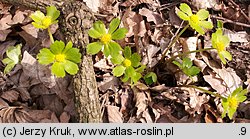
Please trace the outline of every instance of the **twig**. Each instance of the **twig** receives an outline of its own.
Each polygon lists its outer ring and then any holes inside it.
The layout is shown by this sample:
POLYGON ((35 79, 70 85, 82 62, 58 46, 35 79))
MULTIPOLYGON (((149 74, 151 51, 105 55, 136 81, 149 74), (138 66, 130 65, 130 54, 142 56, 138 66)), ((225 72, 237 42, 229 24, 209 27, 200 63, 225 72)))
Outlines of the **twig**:
POLYGON ((225 23, 226 22, 234 24, 241 26, 247 27, 250 28, 250 24, 241 23, 241 22, 232 21, 232 20, 221 17, 213 15, 209 16, 212 18, 221 20, 225 23))
POLYGON ((243 12, 239 6, 240 5, 237 5, 234 1, 230 0, 227 0, 234 5, 234 6, 238 8, 241 13, 248 21, 249 22, 250 22, 250 18, 243 12))

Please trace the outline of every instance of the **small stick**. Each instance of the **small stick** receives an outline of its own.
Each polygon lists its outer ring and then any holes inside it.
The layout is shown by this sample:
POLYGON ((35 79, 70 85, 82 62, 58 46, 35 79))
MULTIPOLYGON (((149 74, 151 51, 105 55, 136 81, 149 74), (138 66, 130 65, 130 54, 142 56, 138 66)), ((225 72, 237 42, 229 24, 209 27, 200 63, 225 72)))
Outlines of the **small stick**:
POLYGON ((224 24, 225 22, 235 24, 241 26, 250 28, 250 24, 241 23, 241 22, 232 21, 232 20, 221 17, 213 15, 212 15, 209 17, 216 19, 223 20, 224 24))

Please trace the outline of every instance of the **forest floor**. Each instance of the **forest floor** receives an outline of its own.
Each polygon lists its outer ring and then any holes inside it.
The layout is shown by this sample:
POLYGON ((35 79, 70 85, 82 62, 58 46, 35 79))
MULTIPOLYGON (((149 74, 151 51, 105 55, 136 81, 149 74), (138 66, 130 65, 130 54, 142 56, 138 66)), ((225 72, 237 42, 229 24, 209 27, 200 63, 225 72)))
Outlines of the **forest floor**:
MULTIPOLYGON (((125 39, 118 42, 121 46, 130 46, 133 52, 137 52, 142 58, 142 64, 146 65, 146 71, 153 71, 157 76, 157 81, 151 85, 147 85, 142 78, 133 88, 127 83, 122 82, 119 78, 113 76, 112 70, 115 66, 101 54, 94 55, 93 58, 96 75, 103 118, 104 122, 127 123, 204 123, 250 122, 250 93, 246 94, 247 98, 244 102, 240 103, 232 120, 228 117, 222 118, 223 108, 221 99, 203 91, 189 86, 196 86, 219 94, 223 96, 228 96, 237 88, 241 86, 250 92, 250 45, 249 41, 250 25, 250 2, 246 0, 221 0, 217 3, 216 0, 179 0, 175 1, 171 0, 99 0, 93 1, 84 0, 87 4, 96 14, 97 19, 102 21, 108 26, 112 19, 118 16, 121 20, 121 26, 127 28, 128 32, 125 39), (226 64, 222 64, 216 51, 212 50, 210 51, 193 53, 188 56, 201 71, 198 75, 191 78, 183 73, 177 66, 167 60, 176 55, 199 49, 212 47, 211 38, 213 32, 215 32, 215 28, 201 35, 189 28, 184 32, 167 54, 164 62, 160 61, 163 53, 167 46, 173 39, 177 32, 184 27, 180 18, 176 15, 176 11, 183 2, 188 4, 195 13, 200 9, 207 9, 210 14, 209 20, 211 20, 216 28, 217 20, 224 22, 224 34, 230 38, 230 46, 226 49, 232 54, 233 59, 226 64)), ((59 122, 66 123, 71 122, 76 115, 72 82, 72 76, 68 75, 63 78, 56 78, 52 74, 48 66, 41 65, 37 62, 36 57, 40 49, 49 47, 51 43, 46 31, 42 31, 36 28, 32 25, 30 16, 34 11, 21 7, 17 7, 0 3, 0 61, 6 58, 6 50, 11 46, 22 44, 22 56, 19 63, 14 67, 10 73, 4 75, 4 69, 6 65, 0 62, 0 122, 59 122)), ((58 24, 54 24, 51 28, 53 34, 56 39, 63 38, 62 34, 58 28, 58 24)), ((181 60, 177 57, 177 61, 181 60)))

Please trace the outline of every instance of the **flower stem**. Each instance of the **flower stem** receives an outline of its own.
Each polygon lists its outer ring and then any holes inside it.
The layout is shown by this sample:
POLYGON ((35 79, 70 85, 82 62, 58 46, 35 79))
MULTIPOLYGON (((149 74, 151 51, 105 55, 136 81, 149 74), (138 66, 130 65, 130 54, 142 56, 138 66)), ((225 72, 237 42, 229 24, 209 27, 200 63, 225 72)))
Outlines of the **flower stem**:
POLYGON ((170 42, 166 49, 163 53, 162 57, 160 61, 160 63, 162 63, 165 57, 165 56, 170 49, 172 48, 174 43, 176 43, 176 42, 179 38, 189 26, 189 24, 188 24, 179 32, 181 33, 177 33, 179 34, 173 39, 175 40, 171 41, 171 44, 170 42))
POLYGON ((51 32, 50 27, 48 27, 48 32, 50 39, 50 40, 52 44, 54 43, 54 39, 51 32))
POLYGON ((225 97, 221 96, 221 95, 210 91, 202 88, 200 87, 198 87, 194 85, 182 85, 177 87, 188 87, 192 88, 197 89, 206 93, 207 93, 211 95, 215 95, 213 96, 218 97, 222 99, 225 99, 225 97))
POLYGON ((170 62, 174 60, 175 58, 185 56, 192 53, 201 52, 211 50, 216 48, 204 48, 206 49, 202 49, 191 51, 184 53, 179 54, 172 57, 167 60, 167 62, 170 62))

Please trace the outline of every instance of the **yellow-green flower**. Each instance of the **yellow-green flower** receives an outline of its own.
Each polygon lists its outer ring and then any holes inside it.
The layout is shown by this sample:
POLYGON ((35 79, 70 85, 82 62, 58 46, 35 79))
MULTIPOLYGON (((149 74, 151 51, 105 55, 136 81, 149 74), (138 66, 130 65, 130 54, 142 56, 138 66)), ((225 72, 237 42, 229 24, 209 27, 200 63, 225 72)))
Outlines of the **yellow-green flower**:
POLYGON ((228 113, 229 118, 232 119, 234 114, 236 111, 239 104, 240 103, 246 100, 248 98, 244 95, 247 93, 247 89, 242 90, 244 89, 242 87, 238 87, 240 88, 235 89, 231 95, 230 95, 226 98, 222 99, 222 105, 224 110, 222 114, 222 118, 224 118, 228 113))
POLYGON ((72 48, 73 45, 72 42, 67 43, 66 47, 63 41, 55 41, 52 45, 51 43, 50 49, 46 48, 41 49, 38 55, 37 54, 38 61, 40 64, 47 65, 52 63, 52 68, 51 66, 52 73, 56 75, 58 77, 64 77, 65 75, 65 71, 70 74, 73 75, 77 73, 78 69, 78 67, 76 63, 79 63, 81 60, 81 54, 77 48, 72 48))
POLYGON ((230 39, 227 36, 223 35, 223 32, 221 28, 218 28, 216 32, 212 34, 212 44, 213 48, 215 48, 216 49, 221 60, 223 64, 226 64, 226 60, 227 58, 230 62, 232 60, 232 56, 227 50, 226 52, 226 47, 228 47, 230 43, 230 39))
POLYGON ((55 8, 57 7, 53 6, 50 6, 46 8, 47 12, 47 13, 46 17, 41 11, 37 11, 29 16, 35 21, 31 23, 33 24, 33 26, 40 29, 45 29, 49 28, 52 24, 54 24, 58 22, 56 19, 59 17, 60 13, 60 11, 55 8))
POLYGON ((180 3, 180 10, 178 10, 177 15, 182 19, 185 21, 188 21, 190 26, 199 33, 203 35, 205 32, 204 30, 208 29, 212 29, 213 27, 213 26, 212 22, 208 21, 204 21, 209 17, 209 12, 207 10, 203 9, 199 10, 196 14, 193 14, 191 9, 186 3, 182 3, 181 5, 180 3))
POLYGON ((99 21, 98 21, 94 23, 92 28, 88 31, 89 36, 95 39, 99 39, 99 41, 91 43, 87 46, 87 51, 88 53, 93 55, 97 53, 102 50, 105 56, 108 57, 110 54, 112 57, 116 57, 122 49, 121 48, 119 44, 112 40, 120 40, 124 38, 127 32, 127 29, 125 28, 118 28, 120 24, 120 20, 117 18, 116 18, 112 20, 109 26, 109 30, 107 31, 103 22, 99 21))

